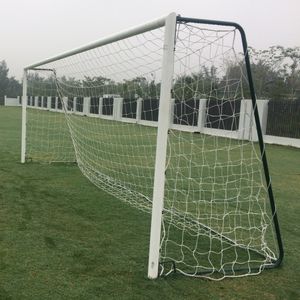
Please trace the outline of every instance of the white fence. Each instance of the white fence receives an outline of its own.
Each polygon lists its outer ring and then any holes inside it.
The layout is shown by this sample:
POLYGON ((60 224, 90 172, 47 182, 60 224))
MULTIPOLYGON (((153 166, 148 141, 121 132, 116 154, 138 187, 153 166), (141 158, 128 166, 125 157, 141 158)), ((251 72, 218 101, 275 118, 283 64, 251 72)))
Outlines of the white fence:
POLYGON ((8 98, 5 94, 4 99, 4 105, 7 106, 21 106, 21 101, 20 97, 15 98, 9 97, 8 98))
MULTIPOLYGON (((250 140, 257 141, 257 137, 251 100, 247 99, 242 100, 240 108, 238 130, 227 130, 211 128, 206 127, 206 114, 207 112, 205 99, 201 99, 199 102, 197 126, 183 125, 174 124, 170 119, 170 128, 191 132, 200 132, 205 134, 232 138, 237 139, 250 140)), ((142 103, 143 99, 137 99, 136 106, 135 118, 127 118, 122 114, 123 108, 123 98, 117 97, 113 98, 112 110, 111 114, 104 114, 103 109, 103 98, 99 98, 98 109, 97 113, 91 112, 91 97, 75 98, 72 99, 72 108, 68 103, 68 98, 64 97, 63 99, 65 107, 68 107, 68 113, 73 113, 81 115, 125 122, 134 123, 157 127, 157 122, 142 119, 142 103)), ((266 131, 268 115, 268 100, 258 100, 257 105, 263 134, 265 143, 297 147, 300 148, 300 139, 276 136, 270 135, 266 135, 266 131)), ((32 108, 57 112, 64 112, 59 105, 58 97, 50 97, 30 96, 27 101, 27 105, 32 108)), ((19 98, 9 98, 5 97, 5 105, 10 106, 19 106, 20 102, 19 98)), ((174 100, 172 100, 172 106, 174 112, 174 100)))

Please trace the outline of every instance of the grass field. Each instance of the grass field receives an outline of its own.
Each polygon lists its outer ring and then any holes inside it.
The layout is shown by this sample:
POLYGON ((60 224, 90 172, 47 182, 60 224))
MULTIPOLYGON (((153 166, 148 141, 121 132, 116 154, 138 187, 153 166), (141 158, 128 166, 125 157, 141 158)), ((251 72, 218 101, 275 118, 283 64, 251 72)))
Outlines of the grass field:
POLYGON ((267 146, 267 151, 285 249, 285 258, 281 268, 267 271, 258 276, 234 279, 226 279, 220 282, 216 282, 179 276, 171 276, 153 281, 147 279, 147 264, 150 215, 138 211, 96 188, 81 173, 75 164, 20 164, 20 137, 21 109, 0 107, 0 299, 296 299, 300 299, 299 282, 300 271, 298 267, 300 259, 299 219, 300 207, 299 197, 300 193, 300 150, 278 146, 267 146))

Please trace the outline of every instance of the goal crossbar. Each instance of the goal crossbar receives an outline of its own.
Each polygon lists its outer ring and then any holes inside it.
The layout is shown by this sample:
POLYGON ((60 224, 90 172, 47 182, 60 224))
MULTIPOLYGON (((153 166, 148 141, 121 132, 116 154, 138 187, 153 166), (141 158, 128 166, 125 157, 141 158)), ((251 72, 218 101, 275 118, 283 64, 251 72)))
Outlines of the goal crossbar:
POLYGON ((143 33, 147 31, 156 29, 164 26, 167 18, 167 15, 162 17, 154 20, 142 25, 131 28, 101 39, 88 44, 60 54, 38 62, 25 67, 24 70, 33 69, 46 64, 81 53, 99 47, 131 37, 131 36, 143 33))

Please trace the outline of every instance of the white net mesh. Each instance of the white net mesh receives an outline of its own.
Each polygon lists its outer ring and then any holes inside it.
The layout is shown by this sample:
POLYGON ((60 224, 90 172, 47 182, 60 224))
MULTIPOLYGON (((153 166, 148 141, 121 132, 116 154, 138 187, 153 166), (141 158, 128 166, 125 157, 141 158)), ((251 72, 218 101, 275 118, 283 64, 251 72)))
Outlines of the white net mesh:
MULTIPOLYGON (((241 276, 259 273, 266 265, 271 264, 277 255, 267 194, 260 156, 256 147, 251 105, 244 99, 248 92, 241 56, 241 42, 235 29, 191 24, 177 24, 174 72, 171 107, 172 115, 165 117, 170 119, 160 260, 161 264, 161 274, 168 274, 175 270, 188 275, 201 276, 217 280, 229 276, 241 276)), ((159 105, 164 29, 156 29, 44 65, 38 70, 31 70, 28 77, 27 140, 27 158, 36 161, 76 161, 83 174, 93 183, 118 198, 144 211, 151 212, 159 105)))

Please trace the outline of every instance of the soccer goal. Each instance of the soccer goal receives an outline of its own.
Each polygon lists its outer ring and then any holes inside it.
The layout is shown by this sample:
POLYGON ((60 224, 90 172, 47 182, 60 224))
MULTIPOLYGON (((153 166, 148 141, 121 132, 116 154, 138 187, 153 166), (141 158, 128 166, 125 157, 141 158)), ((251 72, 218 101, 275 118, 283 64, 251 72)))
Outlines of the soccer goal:
POLYGON ((263 101, 256 100, 244 31, 237 23, 186 18, 172 14, 34 64, 24 68, 22 115, 22 138, 21 161, 62 162, 76 162, 83 174, 96 186, 119 199, 151 215, 148 272, 148 278, 154 278, 174 273, 219 280, 224 278, 259 274, 262 270, 279 266, 283 257, 283 249, 262 134, 264 124, 260 124, 259 114, 263 113, 263 101))

